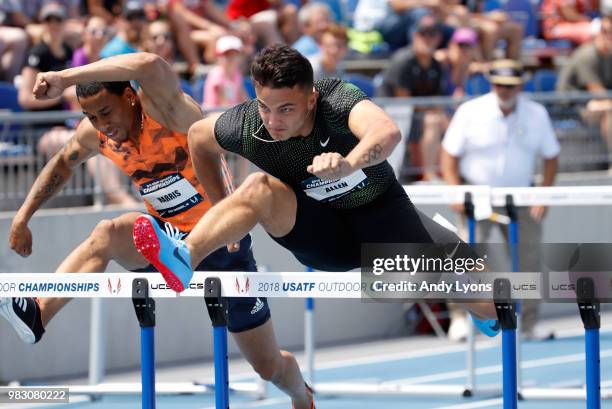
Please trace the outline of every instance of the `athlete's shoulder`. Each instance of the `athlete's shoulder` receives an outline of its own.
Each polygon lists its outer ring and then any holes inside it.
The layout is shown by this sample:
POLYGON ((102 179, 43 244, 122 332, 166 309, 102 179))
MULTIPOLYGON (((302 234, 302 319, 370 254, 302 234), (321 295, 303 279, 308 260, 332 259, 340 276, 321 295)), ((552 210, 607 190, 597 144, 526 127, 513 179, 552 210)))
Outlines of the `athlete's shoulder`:
POLYGON ((352 84, 336 78, 327 78, 315 82, 315 88, 319 93, 318 105, 326 117, 333 116, 339 116, 348 118, 348 114, 357 103, 368 98, 358 87, 352 84))
POLYGON ((257 104, 255 100, 250 100, 230 108, 219 116, 215 123, 214 129, 215 137, 220 146, 226 150, 240 154, 242 137, 244 126, 249 127, 249 124, 257 118, 257 104))

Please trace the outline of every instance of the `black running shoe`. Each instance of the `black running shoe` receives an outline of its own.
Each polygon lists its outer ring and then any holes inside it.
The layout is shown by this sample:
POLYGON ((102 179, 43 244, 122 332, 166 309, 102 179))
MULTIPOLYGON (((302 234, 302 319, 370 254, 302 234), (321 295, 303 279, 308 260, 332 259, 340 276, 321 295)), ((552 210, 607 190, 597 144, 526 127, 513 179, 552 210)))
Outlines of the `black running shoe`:
POLYGON ((0 313, 13 327, 23 341, 29 344, 33 344, 37 342, 41 339, 44 332, 41 317, 41 311, 35 298, 0 298, 0 313))

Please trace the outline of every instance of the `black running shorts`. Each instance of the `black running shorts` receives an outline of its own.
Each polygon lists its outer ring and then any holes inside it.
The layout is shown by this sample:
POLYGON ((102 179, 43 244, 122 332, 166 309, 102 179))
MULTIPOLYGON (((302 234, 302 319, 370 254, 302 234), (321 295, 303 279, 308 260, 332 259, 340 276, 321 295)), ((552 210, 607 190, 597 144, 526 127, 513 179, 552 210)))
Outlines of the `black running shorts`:
POLYGON ((443 227, 415 208, 400 184, 396 181, 387 190, 371 203, 352 209, 334 209, 311 198, 299 190, 294 190, 297 200, 297 212, 295 225, 288 234, 280 238, 272 237, 278 243, 292 252, 301 263, 314 269, 325 271, 346 271, 361 267, 361 243, 456 243, 461 242, 457 235, 443 227))

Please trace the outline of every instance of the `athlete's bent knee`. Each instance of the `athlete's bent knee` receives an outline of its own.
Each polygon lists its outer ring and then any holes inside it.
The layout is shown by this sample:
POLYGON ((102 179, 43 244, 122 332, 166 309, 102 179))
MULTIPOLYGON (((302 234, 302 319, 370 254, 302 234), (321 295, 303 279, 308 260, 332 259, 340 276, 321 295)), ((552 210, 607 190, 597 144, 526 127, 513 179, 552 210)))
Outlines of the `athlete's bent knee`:
POLYGON ((92 246, 98 249, 105 249, 112 243, 115 238, 117 229, 115 224, 113 220, 106 220, 106 219, 99 222, 94 229, 90 235, 89 240, 92 246))
POLYGON ((260 172, 249 175, 244 181, 239 190, 242 197, 250 203, 254 204, 269 203, 273 196, 273 190, 269 180, 269 176, 260 172))

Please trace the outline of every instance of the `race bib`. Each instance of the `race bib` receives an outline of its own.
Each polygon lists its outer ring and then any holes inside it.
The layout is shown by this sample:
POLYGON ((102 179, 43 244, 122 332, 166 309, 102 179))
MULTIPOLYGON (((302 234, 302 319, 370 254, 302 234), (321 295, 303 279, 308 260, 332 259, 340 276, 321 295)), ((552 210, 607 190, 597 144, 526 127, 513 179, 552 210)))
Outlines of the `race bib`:
POLYGON ((339 179, 327 181, 319 179, 318 177, 312 177, 301 182, 302 189, 306 195, 320 202, 332 202, 355 191, 362 189, 368 184, 369 180, 362 170, 358 170, 350 175, 339 179))
POLYGON ((183 212, 203 201, 202 197, 192 185, 179 173, 175 173, 156 180, 150 181, 140 186, 140 193, 144 200, 152 206, 159 214, 161 218, 171 217, 183 212))

